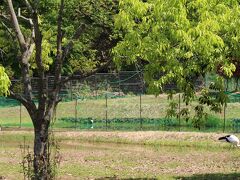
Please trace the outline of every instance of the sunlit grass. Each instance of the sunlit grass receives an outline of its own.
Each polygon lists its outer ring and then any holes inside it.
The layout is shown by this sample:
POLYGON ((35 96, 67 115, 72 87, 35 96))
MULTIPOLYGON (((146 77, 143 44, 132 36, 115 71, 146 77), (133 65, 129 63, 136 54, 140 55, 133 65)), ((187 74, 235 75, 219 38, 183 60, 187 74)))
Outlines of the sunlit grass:
MULTIPOLYGON (((73 131, 71 132, 55 132, 55 136, 59 143, 60 147, 60 152, 62 157, 60 166, 58 170, 58 177, 65 179, 79 179, 112 177, 125 178, 140 178, 175 179, 179 176, 184 177, 193 176, 193 174, 224 173, 232 175, 229 177, 237 177, 239 170, 238 158, 240 154, 239 148, 230 148, 229 144, 218 142, 216 138, 224 134, 208 133, 167 132, 104 132, 100 131, 82 132, 73 131)), ((0 176, 9 177, 9 179, 17 179, 21 174, 21 153, 20 146, 25 140, 25 144, 30 146, 31 152, 33 145, 33 132, 19 131, 14 132, 4 131, 0 133, 0 169, 1 167, 0 176)), ((221 174, 217 174, 219 177, 221 174)))
MULTIPOLYGON (((56 128, 75 128, 75 122, 70 122, 62 121, 63 118, 75 118, 75 117, 84 119, 91 118, 95 120, 101 120, 105 121, 107 117, 109 122, 112 122, 110 129, 114 129, 114 119, 121 119, 123 120, 128 118, 139 120, 140 118, 145 119, 162 119, 166 117, 166 110, 168 107, 168 101, 166 95, 161 95, 157 97, 150 95, 143 95, 141 98, 142 103, 141 108, 142 110, 140 115, 140 97, 138 96, 128 96, 121 98, 108 99, 106 108, 106 99, 79 99, 77 103, 77 109, 76 106, 76 102, 75 100, 67 102, 61 102, 57 108, 56 119, 54 126, 56 128)), ((0 108, 0 123, 2 127, 19 127, 19 126, 32 128, 33 126, 30 118, 25 108, 22 106, 20 112, 20 106, 16 106, 12 107, 8 107, 0 108)), ((226 112, 226 125, 231 126, 231 119, 240 117, 239 103, 229 103, 226 112)), ((212 116, 209 118, 216 118, 211 121, 214 126, 215 121, 220 123, 222 128, 223 122, 223 114, 218 114, 211 112, 212 116)), ((122 129, 141 129, 139 124, 122 124, 122 129)), ((81 125, 77 124, 77 127, 86 129, 92 127, 89 125, 81 125)), ((159 125, 150 125, 144 124, 146 129, 156 127, 159 125)), ((186 124, 185 120, 181 118, 181 123, 182 125, 186 124)), ((177 95, 173 98, 178 101, 179 96, 177 95)), ((186 107, 181 101, 181 108, 186 107)), ((115 125, 117 129, 121 128, 119 125, 115 125)), ((194 106, 191 106, 192 110, 192 114, 194 106)), ((106 126, 103 122, 101 126, 106 126)), ((195 102, 192 104, 196 104, 195 102)))

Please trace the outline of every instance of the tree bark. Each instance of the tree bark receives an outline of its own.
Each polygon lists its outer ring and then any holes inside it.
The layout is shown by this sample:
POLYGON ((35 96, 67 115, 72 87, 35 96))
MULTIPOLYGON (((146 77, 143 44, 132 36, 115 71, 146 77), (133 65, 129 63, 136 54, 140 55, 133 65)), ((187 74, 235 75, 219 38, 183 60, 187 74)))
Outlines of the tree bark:
POLYGON ((35 122, 42 122, 40 123, 35 124, 34 131, 34 163, 33 161, 34 169, 34 179, 37 180, 42 180, 51 179, 51 172, 49 157, 48 148, 49 150, 49 141, 48 143, 49 129, 50 119, 46 118, 40 119, 36 119, 35 122))

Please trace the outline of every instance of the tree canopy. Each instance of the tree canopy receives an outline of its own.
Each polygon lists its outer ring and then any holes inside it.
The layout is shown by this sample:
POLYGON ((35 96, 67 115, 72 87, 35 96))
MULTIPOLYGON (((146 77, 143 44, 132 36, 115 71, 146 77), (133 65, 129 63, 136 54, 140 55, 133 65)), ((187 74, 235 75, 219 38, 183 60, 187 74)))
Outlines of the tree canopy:
POLYGON ((0 67, 0 95, 3 96, 3 95, 5 96, 9 94, 9 91, 8 90, 10 85, 10 81, 8 76, 5 72, 5 70, 1 65, 0 67))
MULTIPOLYGON (((195 82, 199 77, 203 77, 210 72, 216 72, 218 68, 226 76, 231 77, 236 68, 234 61, 240 61, 240 28, 239 24, 240 10, 239 2, 235 0, 171 0, 167 1, 163 0, 120 0, 119 14, 115 18, 115 29, 121 32, 122 40, 113 50, 115 57, 115 62, 121 67, 124 59, 128 63, 137 63, 144 60, 147 64, 144 68, 145 74, 145 78, 148 82, 150 90, 157 94, 162 92, 164 85, 170 83, 175 83, 177 87, 183 94, 183 100, 188 105, 195 97, 195 82)), ((226 103, 226 97, 224 93, 223 79, 219 76, 216 82, 209 87, 220 92, 213 98, 209 98, 209 89, 203 89, 202 95, 199 99, 199 104, 206 104, 210 106, 212 110, 221 111, 221 107, 226 103)), ((203 106, 199 105, 195 107, 196 115, 203 116, 203 106)))
MULTIPOLYGON (((79 36, 73 40, 71 54, 67 57, 63 64, 63 73, 66 75, 77 73, 82 73, 93 69, 105 61, 112 56, 110 54, 110 49, 116 45, 117 40, 111 37, 113 29, 113 15, 116 14, 118 5, 117 1, 112 1, 106 0, 93 3, 89 0, 83 1, 70 0, 65 2, 63 21, 62 22, 62 32, 64 35, 63 42, 63 46, 68 45, 77 29, 79 29, 79 36), (80 30, 80 25, 81 27, 81 33, 80 30)), ((39 15, 38 18, 42 34, 42 52, 44 69, 50 73, 48 74, 53 74, 54 65, 54 60, 57 53, 56 38, 57 40, 57 21, 59 10, 59 0, 44 1, 40 1, 37 5, 39 15)), ((2 2, 0 4, 0 48, 3 53, 0 57, 1 63, 6 69, 7 74, 11 77, 19 77, 20 71, 16 58, 19 54, 20 47, 16 42, 15 34, 9 22, 10 18, 6 3, 2 2)), ((21 28, 24 37, 28 37, 31 36, 32 22, 28 20, 31 15, 24 1, 14 1, 14 6, 21 28)), ((35 60, 35 46, 33 52, 29 61, 31 66, 30 69, 32 74, 36 76, 37 66, 35 60)), ((31 5, 36 1, 29 1, 31 5)))

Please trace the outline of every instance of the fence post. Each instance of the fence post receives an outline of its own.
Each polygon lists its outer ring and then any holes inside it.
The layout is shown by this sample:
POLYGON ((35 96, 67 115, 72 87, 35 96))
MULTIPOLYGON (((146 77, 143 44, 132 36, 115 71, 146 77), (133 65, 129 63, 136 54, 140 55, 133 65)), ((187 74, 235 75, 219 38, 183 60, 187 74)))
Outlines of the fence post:
POLYGON ((73 100, 73 96, 72 87, 72 80, 70 80, 70 92, 71 96, 70 94, 71 102, 73 100))
POLYGON ((48 87, 48 76, 46 76, 46 94, 48 98, 48 90, 49 92, 48 87))
POLYGON ((120 72, 118 72, 118 84, 119 96, 121 96, 121 85, 120 72))
POLYGON ((20 120, 19 124, 19 128, 23 127, 22 126, 22 106, 20 102, 20 110, 19 108, 20 112, 19 110, 20 116, 19 115, 20 119, 18 120, 20 120))
POLYGON ((140 111, 140 128, 142 129, 143 128, 142 125, 143 127, 142 114, 142 96, 140 92, 140 104, 139 109, 140 107, 139 111, 140 109, 139 113, 140 111))
POLYGON ((75 129, 77 129, 77 110, 78 100, 76 95, 75 104, 75 129))
POLYGON ((140 116, 141 126, 141 130, 143 128, 143 124, 142 113, 142 94, 145 92, 143 91, 144 87, 143 74, 144 73, 140 72, 139 75, 141 85, 140 100, 140 116))
POLYGON ((94 76, 94 85, 95 97, 97 98, 98 97, 97 84, 96 73, 94 76))
POLYGON ((226 120, 226 104, 224 104, 224 108, 223 111, 224 109, 223 114, 224 112, 223 116, 224 114, 224 119, 223 132, 225 132, 226 120))
POLYGON ((105 95, 105 112, 106 124, 106 128, 107 130, 108 122, 108 101, 107 92, 105 95))
POLYGON ((181 96, 179 92, 179 111, 178 115, 179 125, 179 131, 181 131, 181 121, 180 117, 181 107, 181 96))

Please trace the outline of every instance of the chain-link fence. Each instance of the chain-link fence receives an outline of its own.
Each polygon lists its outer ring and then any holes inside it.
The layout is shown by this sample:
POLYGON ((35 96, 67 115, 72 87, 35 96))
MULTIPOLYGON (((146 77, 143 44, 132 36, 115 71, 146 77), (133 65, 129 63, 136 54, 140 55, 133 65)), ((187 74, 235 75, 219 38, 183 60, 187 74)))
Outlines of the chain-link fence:
MULTIPOLYGON (((166 130, 189 131, 198 130, 193 127, 191 118, 187 122, 183 117, 173 118, 167 118, 166 113, 169 106, 169 101, 166 94, 161 94, 157 96, 148 93, 146 85, 144 82, 142 72, 138 71, 128 72, 110 73, 99 73, 82 80, 74 80, 70 81, 63 87, 61 92, 62 100, 57 109, 56 116, 53 128, 91 129, 98 130, 102 129, 117 130, 166 130)), ((227 107, 220 113, 209 112, 208 118, 203 122, 201 130, 210 131, 238 131, 240 124, 240 114, 238 110, 239 106, 239 101, 237 95, 230 94, 229 97, 234 97, 234 100, 229 102, 227 107)), ((0 98, 0 114, 1 112, 0 123, 2 128, 15 127, 32 127, 31 120, 25 108, 19 102, 6 98, 0 98)), ((181 93, 177 93, 173 98, 177 105, 177 112, 186 107, 182 101, 181 93)), ((53 76, 47 76, 45 89, 47 93, 53 86, 53 76)), ((33 94, 37 95, 38 87, 37 79, 33 78, 31 82, 33 87, 33 94)), ((196 83, 198 87, 205 85, 213 79, 209 77, 196 83)), ((21 93, 21 85, 20 81, 16 80, 11 84, 21 93)), ((190 108, 193 114, 195 102, 193 104, 190 108)), ((168 89, 174 88, 174 85, 168 85, 168 89)))

